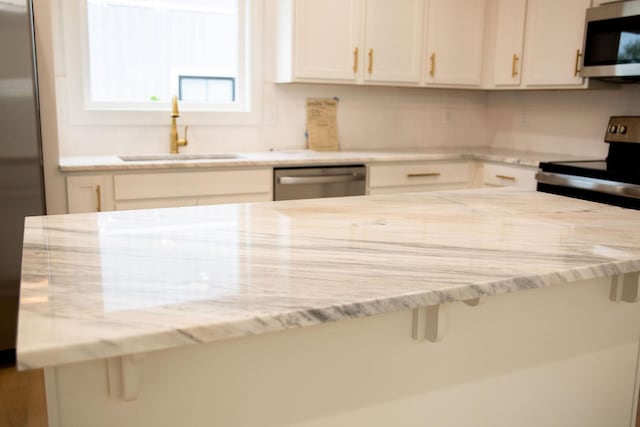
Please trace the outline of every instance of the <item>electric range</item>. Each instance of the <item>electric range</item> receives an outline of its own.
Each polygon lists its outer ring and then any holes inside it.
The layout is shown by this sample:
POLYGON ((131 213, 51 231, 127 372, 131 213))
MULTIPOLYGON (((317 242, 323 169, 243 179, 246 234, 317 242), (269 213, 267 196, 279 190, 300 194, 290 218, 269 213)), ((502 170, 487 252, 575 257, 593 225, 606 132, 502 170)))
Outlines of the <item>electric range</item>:
POLYGON ((640 210, 640 116, 615 116, 610 118, 604 140, 609 146, 607 158, 603 160, 544 162, 539 164, 541 171, 536 174, 538 191, 550 193, 640 210))

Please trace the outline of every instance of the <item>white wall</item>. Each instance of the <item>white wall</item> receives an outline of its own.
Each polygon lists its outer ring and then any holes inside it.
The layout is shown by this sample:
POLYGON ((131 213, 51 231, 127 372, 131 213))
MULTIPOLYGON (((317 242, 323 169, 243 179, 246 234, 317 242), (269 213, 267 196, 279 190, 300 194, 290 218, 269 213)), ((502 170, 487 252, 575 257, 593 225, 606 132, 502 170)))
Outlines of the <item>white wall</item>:
POLYGON ((66 194, 64 178, 58 169, 59 143, 58 120, 54 68, 53 32, 50 18, 52 6, 50 0, 33 0, 35 19, 35 40, 37 59, 41 125, 46 204, 47 214, 57 214, 66 213, 66 194))
MULTIPOLYGON (((456 91, 403 88, 362 87, 330 85, 277 85, 266 83, 264 87, 268 106, 265 110, 265 124, 253 126, 189 126, 189 146, 180 150, 184 153, 238 151, 256 151, 305 148, 305 98, 310 97, 339 97, 338 120, 340 142, 342 149, 409 148, 451 145, 461 146, 489 144, 489 136, 486 129, 486 93, 477 91, 456 91)), ((133 126, 123 127, 77 126, 62 122, 60 150, 62 156, 156 152, 168 151, 169 117, 167 112, 167 125, 156 127, 133 126)), ((186 120, 189 113, 184 111, 182 118, 186 120)))
MULTIPOLYGON (((600 157, 605 156, 608 146, 602 142, 607 122, 610 115, 640 115, 640 85, 612 86, 606 89, 551 91, 508 91, 500 92, 298 84, 278 85, 266 83, 264 87, 268 106, 265 110, 265 124, 254 126, 191 126, 189 132, 189 146, 180 151, 193 153, 202 152, 254 151, 305 148, 305 98, 310 97, 339 97, 338 121, 340 142, 343 149, 419 148, 449 146, 486 146, 600 157)), ((168 149, 169 118, 167 114, 167 125, 157 127, 131 126, 123 127, 77 126, 61 123, 60 152, 62 156, 162 152, 168 149)))
POLYGON ((491 146, 501 148, 511 148, 525 150, 572 154, 582 156, 605 157, 609 146, 603 142, 609 115, 640 115, 640 84, 636 85, 609 85, 604 89, 564 91, 489 92, 487 107, 488 127, 493 135, 491 146))

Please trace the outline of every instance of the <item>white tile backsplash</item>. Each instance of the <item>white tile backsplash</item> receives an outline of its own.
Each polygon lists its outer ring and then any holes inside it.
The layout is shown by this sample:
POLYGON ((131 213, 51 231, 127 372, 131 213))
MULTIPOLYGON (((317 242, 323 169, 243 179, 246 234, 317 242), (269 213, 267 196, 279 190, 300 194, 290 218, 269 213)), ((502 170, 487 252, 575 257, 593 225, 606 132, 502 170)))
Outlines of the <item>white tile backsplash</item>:
MULTIPOLYGON (((265 84, 264 124, 252 126, 191 126, 189 130, 189 146, 181 150, 188 153, 305 149, 305 100, 309 97, 339 97, 338 124, 341 148, 345 150, 403 148, 423 148, 443 146, 487 146, 590 156, 604 156, 608 147, 602 142, 605 127, 609 116, 619 114, 640 115, 640 85, 610 86, 604 89, 557 91, 509 91, 495 92, 436 89, 297 84, 280 85, 265 84)), ((62 125, 60 151, 62 156, 165 152, 168 145, 169 121, 166 126, 125 126, 115 127, 62 125)))
POLYGON ((603 89, 563 91, 527 91, 493 92, 489 93, 487 105, 488 126, 493 134, 491 146, 497 148, 509 148, 600 157, 606 156, 608 146, 603 141, 608 118, 612 115, 640 115, 640 85, 610 85, 603 89))

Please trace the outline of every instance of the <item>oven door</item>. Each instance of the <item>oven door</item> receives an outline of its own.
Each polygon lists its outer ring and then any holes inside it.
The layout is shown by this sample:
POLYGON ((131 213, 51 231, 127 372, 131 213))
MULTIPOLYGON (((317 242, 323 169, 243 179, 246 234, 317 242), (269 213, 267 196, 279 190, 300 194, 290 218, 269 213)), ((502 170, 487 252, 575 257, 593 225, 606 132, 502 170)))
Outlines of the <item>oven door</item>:
POLYGON ((549 193, 618 206, 628 208, 640 210, 640 185, 611 181, 600 179, 565 174, 552 172, 547 172, 543 170, 536 174, 537 186, 538 191, 549 193))
POLYGON ((587 10, 583 51, 584 52, 581 73, 582 77, 619 77, 624 78, 640 76, 640 0, 634 0, 603 5, 587 10))

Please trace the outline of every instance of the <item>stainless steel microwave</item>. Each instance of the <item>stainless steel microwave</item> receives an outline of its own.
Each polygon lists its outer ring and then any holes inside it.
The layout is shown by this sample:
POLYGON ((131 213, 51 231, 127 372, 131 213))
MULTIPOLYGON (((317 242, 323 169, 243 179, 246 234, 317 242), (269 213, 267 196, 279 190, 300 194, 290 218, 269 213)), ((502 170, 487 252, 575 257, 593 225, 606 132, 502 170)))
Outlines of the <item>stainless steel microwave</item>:
POLYGON ((581 75, 585 77, 606 78, 618 80, 629 80, 640 79, 640 0, 628 0, 609 3, 587 9, 581 75))

